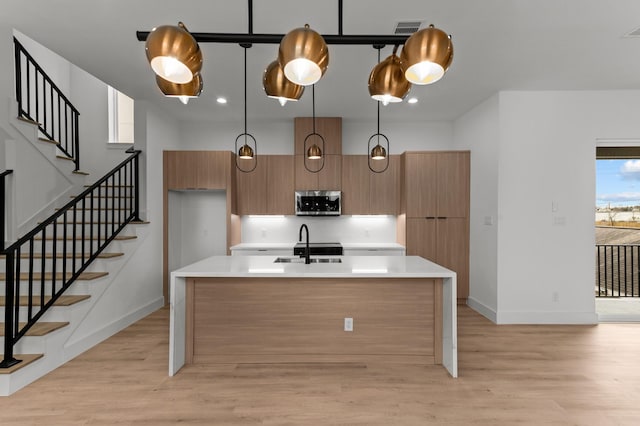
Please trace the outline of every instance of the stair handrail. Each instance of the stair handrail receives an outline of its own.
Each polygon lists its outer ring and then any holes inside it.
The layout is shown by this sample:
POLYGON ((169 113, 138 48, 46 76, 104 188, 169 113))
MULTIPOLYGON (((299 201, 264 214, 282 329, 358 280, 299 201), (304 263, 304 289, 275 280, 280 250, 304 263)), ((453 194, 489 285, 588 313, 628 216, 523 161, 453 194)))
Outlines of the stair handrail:
POLYGON ((14 172, 12 171, 14 170, 8 169, 0 173, 0 251, 4 250, 5 240, 5 229, 6 225, 5 221, 6 205, 5 196, 6 198, 5 183, 5 177, 14 172))
POLYGON ((130 156, 77 196, 12 244, 0 251, 5 257, 6 266, 5 279, 6 289, 5 293, 4 358, 0 363, 0 368, 8 368, 20 362, 13 355, 14 346, 98 256, 115 237, 131 222, 140 221, 139 208, 139 157, 142 151, 130 148, 126 151, 130 156), (27 252, 29 256, 27 322, 22 326, 18 323, 20 308, 21 255, 23 246, 27 246, 27 252), (41 254, 40 295, 33 295, 34 273, 34 241, 37 235, 42 239, 41 254), (51 294, 45 294, 45 278, 47 227, 52 226, 52 248, 51 264, 53 268, 51 276, 51 294), (56 263, 57 259, 57 226, 63 224, 62 263, 61 279, 57 279, 56 263), (67 271, 68 264, 67 229, 69 212, 72 212, 72 224, 71 271, 67 271), (100 213, 102 206, 101 201, 103 188, 105 201, 105 216, 103 220, 100 213), (81 230, 77 231, 77 215, 79 207, 81 212, 81 230), (78 233, 81 233, 80 254, 76 254, 78 233), (89 232, 89 254, 85 254, 85 240, 89 232), (111 208, 108 207, 108 191, 111 187, 111 208), (116 188, 118 192, 118 213, 115 208, 116 188), (94 210, 97 202, 98 218, 94 222, 94 210), (86 220, 87 203, 89 204, 90 220, 86 220), (38 305, 33 303, 34 297, 39 299, 38 305), (56 289, 57 280, 61 286, 56 289), (94 241, 98 245, 94 251, 94 241), (89 231, 84 228, 89 224, 89 231), (124 201, 125 209, 121 207, 124 201), (80 260, 80 266, 75 265, 80 260), (104 227, 104 236, 101 234, 104 227))
POLYGON ((18 105, 18 115, 31 121, 38 125, 38 130, 49 139, 57 143, 57 147, 68 157, 74 160, 75 172, 80 170, 79 130, 79 117, 80 113, 77 109, 58 87, 51 78, 24 47, 16 37, 14 37, 16 94, 18 105), (31 80, 30 67, 34 68, 33 82, 35 86, 33 100, 35 104, 32 108, 31 80), (22 55, 25 59, 26 77, 23 82, 22 63, 22 55), (39 75, 42 87, 42 94, 40 97, 39 88, 39 75), (49 110, 50 118, 47 113, 47 106, 49 110), (54 105, 54 98, 58 101, 54 105))

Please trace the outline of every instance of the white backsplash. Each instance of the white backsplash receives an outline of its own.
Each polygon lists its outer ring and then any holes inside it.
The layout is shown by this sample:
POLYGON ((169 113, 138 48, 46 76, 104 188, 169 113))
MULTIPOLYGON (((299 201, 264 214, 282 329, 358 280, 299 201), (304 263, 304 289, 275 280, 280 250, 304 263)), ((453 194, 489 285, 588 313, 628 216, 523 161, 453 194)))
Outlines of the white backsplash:
POLYGON ((299 228, 303 224, 308 224, 310 241, 315 242, 370 243, 396 243, 396 216, 349 216, 329 217, 275 216, 244 216, 241 220, 243 243, 294 243, 298 241, 299 228))

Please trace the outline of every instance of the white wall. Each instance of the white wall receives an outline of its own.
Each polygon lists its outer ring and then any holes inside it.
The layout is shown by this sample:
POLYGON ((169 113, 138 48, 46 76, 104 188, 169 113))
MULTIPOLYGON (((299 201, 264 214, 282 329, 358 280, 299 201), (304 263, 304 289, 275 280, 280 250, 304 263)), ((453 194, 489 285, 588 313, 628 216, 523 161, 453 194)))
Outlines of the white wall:
POLYGON ((307 224, 309 229, 310 242, 369 243, 396 243, 396 216, 369 216, 359 217, 355 216, 321 217, 286 216, 282 217, 272 216, 244 216, 241 221, 243 243, 294 243, 298 241, 299 229, 302 224, 307 224))
MULTIPOLYGON (((596 139, 637 139, 640 134, 640 91, 563 92, 515 92, 502 92, 498 95, 499 115, 498 180, 497 193, 488 187, 486 196, 497 200, 497 310, 493 313, 498 323, 589 323, 597 321, 594 304, 594 243, 593 205, 595 197, 595 153, 596 139)), ((472 168, 484 164, 473 157, 480 155, 486 158, 496 154, 493 144, 478 144, 472 156, 472 168)), ((468 121, 457 121, 456 135, 470 143, 468 121)), ((494 172, 488 168, 472 171, 472 176, 481 175, 484 181, 491 182, 494 172)), ((474 295, 490 292, 489 282, 472 289, 474 295)), ((482 240, 472 239, 471 253, 484 249, 482 240)), ((473 195, 472 210, 482 215, 478 197, 473 195)), ((488 106, 484 104, 468 114, 480 113, 488 106)), ((482 217, 471 217, 476 229, 482 217)), ((482 283, 477 276, 472 276, 473 283, 482 283)))
POLYGON ((497 255, 498 225, 498 178, 499 144, 499 98, 496 94, 454 122, 454 149, 471 150, 470 207, 470 279, 468 304, 495 322, 498 304, 497 273, 498 260, 497 255))
MULTIPOLYGON (((451 122, 432 122, 427 121, 419 123, 390 123, 380 130, 390 139, 391 154, 398 154, 410 150, 436 150, 451 149, 453 137, 453 127, 451 122)), ((243 130, 243 122, 231 123, 180 122, 180 149, 191 150, 234 150, 234 140, 243 130)), ((248 129, 257 140, 259 154, 294 154, 294 124, 292 119, 285 121, 255 121, 251 123, 248 129)), ((343 120, 342 127, 342 146, 343 154, 365 154, 367 150, 367 142, 370 136, 376 132, 376 122, 374 116, 371 121, 355 121, 343 120)))

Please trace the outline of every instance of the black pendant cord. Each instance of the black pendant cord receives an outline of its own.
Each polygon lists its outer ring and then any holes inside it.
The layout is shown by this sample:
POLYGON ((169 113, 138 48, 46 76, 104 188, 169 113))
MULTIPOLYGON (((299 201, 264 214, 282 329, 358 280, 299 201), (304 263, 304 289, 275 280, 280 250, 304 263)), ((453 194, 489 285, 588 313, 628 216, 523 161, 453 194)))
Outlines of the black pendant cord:
POLYGON ((245 143, 246 145, 247 123, 247 47, 244 47, 244 102, 244 125, 245 143))
MULTIPOLYGON (((390 162, 390 151, 389 140, 385 135, 380 133, 380 105, 381 101, 376 100, 377 104, 377 130, 376 134, 372 135, 369 139, 367 146, 367 152, 368 166, 371 172, 376 173, 380 173, 384 172, 388 169, 390 162), (381 161, 379 160, 372 160, 372 150, 371 143, 374 138, 376 138, 376 149, 380 144, 380 136, 384 139, 386 143, 386 147, 385 166, 382 170, 377 170, 372 167, 372 161, 381 161)), ((380 49, 385 46, 379 45, 377 46, 373 46, 377 49, 377 53, 378 65, 380 62, 380 49)), ((397 46, 394 50, 394 54, 397 48, 397 46)))
POLYGON ((315 134, 316 134, 316 124, 315 105, 315 84, 313 84, 312 87, 312 115, 313 119, 312 128, 313 129, 312 133, 315 134))
POLYGON ((243 44, 242 46, 244 50, 244 132, 237 137, 235 142, 236 164, 237 169, 245 173, 253 172, 257 166, 257 143, 255 137, 247 132, 247 49, 252 45, 243 44), (239 160, 238 141, 242 136, 244 139, 244 144, 242 148, 248 147, 252 152, 253 167, 250 169, 243 169, 240 165, 239 160), (253 149, 248 144, 248 137, 253 141, 253 149))
POLYGON ((304 166, 306 170, 312 173, 316 173, 320 172, 323 168, 325 163, 325 141, 322 135, 318 134, 316 131, 316 125, 315 102, 315 83, 312 86, 312 133, 308 134, 305 138, 303 144, 304 155, 303 160, 304 166), (315 147, 320 150, 320 156, 321 160, 320 167, 316 170, 311 169, 307 164, 309 148, 307 147, 307 143, 311 138, 321 139, 322 145, 320 148, 315 142, 312 146, 312 148, 315 147))
MULTIPOLYGON (((378 144, 379 144, 380 124, 380 101, 377 101, 377 128, 378 140, 378 144)), ((381 58, 380 54, 381 48, 378 48, 377 51, 377 62, 379 65, 381 58)))

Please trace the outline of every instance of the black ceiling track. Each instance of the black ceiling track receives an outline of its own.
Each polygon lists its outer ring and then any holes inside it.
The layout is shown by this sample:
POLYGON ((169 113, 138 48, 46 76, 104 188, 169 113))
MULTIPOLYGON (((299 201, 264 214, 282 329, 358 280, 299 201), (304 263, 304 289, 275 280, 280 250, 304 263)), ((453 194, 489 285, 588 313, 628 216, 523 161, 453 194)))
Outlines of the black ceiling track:
MULTIPOLYGON (((249 33, 224 33, 190 32, 198 43, 220 43, 243 44, 279 44, 285 34, 255 34, 252 32, 253 24, 253 2, 249 0, 248 9, 248 13, 249 33)), ((403 45, 409 37, 408 35, 344 35, 342 22, 343 14, 342 10, 343 2, 339 0, 339 5, 338 26, 339 34, 332 34, 322 35, 327 45, 376 45, 380 46, 389 45, 403 45)), ((150 31, 137 31, 136 36, 139 41, 146 41, 150 31)))

